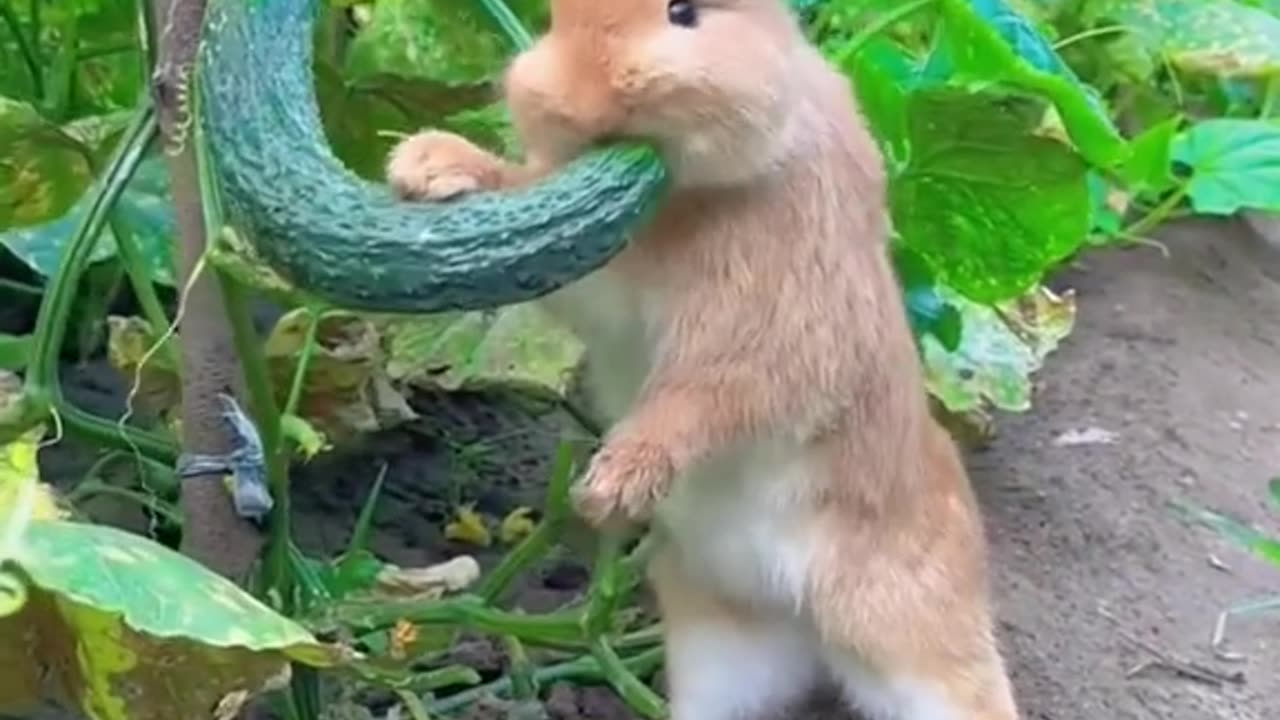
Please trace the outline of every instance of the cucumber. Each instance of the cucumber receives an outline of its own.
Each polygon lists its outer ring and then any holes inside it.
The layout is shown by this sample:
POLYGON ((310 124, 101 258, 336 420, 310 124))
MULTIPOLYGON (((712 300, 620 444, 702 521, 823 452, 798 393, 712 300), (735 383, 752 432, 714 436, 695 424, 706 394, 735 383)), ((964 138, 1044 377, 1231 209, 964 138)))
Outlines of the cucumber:
POLYGON ((653 148, 644 144, 617 144, 595 149, 537 185, 521 190, 481 192, 446 202, 398 201, 386 185, 367 181, 351 172, 332 154, 322 128, 311 71, 317 0, 210 0, 197 64, 198 112, 226 218, 273 271, 304 292, 341 308, 386 313, 421 313, 492 308, 538 298, 600 267, 624 247, 631 233, 648 218, 664 196, 669 182, 666 166, 653 148))

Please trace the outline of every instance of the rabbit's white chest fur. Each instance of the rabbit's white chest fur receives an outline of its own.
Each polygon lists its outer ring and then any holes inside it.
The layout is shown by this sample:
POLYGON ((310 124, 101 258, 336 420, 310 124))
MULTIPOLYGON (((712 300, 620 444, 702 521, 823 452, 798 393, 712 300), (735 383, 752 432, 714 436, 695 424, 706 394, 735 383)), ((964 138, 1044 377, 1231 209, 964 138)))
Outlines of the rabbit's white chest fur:
MULTIPOLYGON (((811 545, 805 513, 798 512, 813 482, 809 460, 792 439, 781 439, 739 446, 701 463, 673 484, 672 493, 657 508, 657 524, 664 541, 675 544, 687 571, 740 601, 791 610, 803 595, 811 545)), ((588 348, 589 389, 600 409, 613 422, 625 415, 649 372, 665 309, 659 293, 631 286, 605 268, 543 299, 542 305, 575 332, 588 348)))

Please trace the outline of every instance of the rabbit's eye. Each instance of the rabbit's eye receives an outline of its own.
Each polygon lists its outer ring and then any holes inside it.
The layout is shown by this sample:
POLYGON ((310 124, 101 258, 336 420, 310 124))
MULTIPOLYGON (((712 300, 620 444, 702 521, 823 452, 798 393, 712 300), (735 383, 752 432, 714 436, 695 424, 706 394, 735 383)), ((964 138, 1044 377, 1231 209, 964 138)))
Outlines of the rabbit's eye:
POLYGON ((668 19, 672 24, 685 27, 692 27, 696 25, 697 21, 697 10, 693 2, 689 0, 671 0, 668 5, 668 19))

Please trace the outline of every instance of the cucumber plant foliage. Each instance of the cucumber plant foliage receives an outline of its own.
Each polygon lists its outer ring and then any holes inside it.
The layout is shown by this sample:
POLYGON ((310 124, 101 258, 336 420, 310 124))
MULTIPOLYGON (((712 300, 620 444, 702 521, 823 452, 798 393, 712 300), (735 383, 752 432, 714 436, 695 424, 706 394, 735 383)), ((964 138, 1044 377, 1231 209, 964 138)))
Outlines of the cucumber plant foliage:
MULTIPOLYGON (((1029 408, 1032 376, 1075 322, 1072 298, 1044 288, 1045 274, 1091 247, 1138 242, 1173 213, 1280 212, 1280 9, 1270 0, 794 0, 805 29, 852 82, 889 168, 894 257, 931 392, 951 412, 1029 408)), ((286 421, 306 454, 316 453, 353 413, 376 414, 386 379, 533 380, 556 393, 575 352, 521 312, 493 310, 537 297, 606 263, 663 199, 668 179, 659 157, 645 145, 601 147, 539 186, 441 203, 398 202, 377 177, 390 140, 381 133, 433 125, 461 132, 496 151, 512 151, 510 125, 492 89, 504 43, 485 8, 507 8, 506 22, 542 23, 542 1, 390 0, 323 3, 318 0, 211 0, 192 100, 216 193, 250 260, 282 277, 308 304, 279 322, 265 349, 279 394, 302 398, 286 421), (318 30, 315 19, 348 12, 356 20, 349 47, 318 30), (342 311, 318 320, 311 299, 342 311)), ((335 669, 394 692, 411 713, 444 715, 490 694, 531 703, 543 681, 606 682, 642 717, 662 717, 664 703, 643 681, 662 663, 658 635, 617 610, 637 581, 636 563, 605 542, 586 599, 547 616, 505 611, 498 600, 516 577, 557 543, 567 521, 571 459, 558 456, 546 508, 495 570, 455 594, 386 599, 370 592, 430 573, 389 568, 366 549, 381 481, 375 483, 344 555, 320 562, 284 543, 297 588, 292 619, 146 538, 72 520, 64 506, 104 486, 94 478, 63 500, 39 483, 35 460, 43 429, 22 433, 0 451, 0 668, 0 713, 53 698, 94 718, 182 717, 233 710, 250 694, 282 684, 286 666, 335 669), (438 665, 458 627, 505 638, 513 661, 507 675, 485 682, 472 669, 438 665), (579 652, 546 664, 523 650, 526 644, 579 652), (366 658, 316 637, 334 629, 370 653, 366 658)), ((66 294, 66 257, 81 258, 110 280, 125 268, 135 288, 176 283, 170 253, 173 216, 166 168, 153 154, 128 169, 107 159, 144 141, 133 103, 147 74, 131 0, 70 0, 54 4, 0 3, 0 242, 21 274, 0 292, 66 294), (99 242, 82 248, 85 220, 100 230, 99 242), (106 191, 119 194, 109 213, 99 207, 106 191)), ((59 330, 45 323, 28 336, 0 337, 4 369, 21 371, 31 354, 51 389, 58 381, 46 351, 59 330)), ((1203 515, 1266 559, 1276 560, 1276 540, 1203 515)), ((163 441, 133 444, 151 478, 163 441)), ((16 376, 0 371, 0 407, 14 404, 16 376)), ((304 677, 290 696, 296 716, 308 718, 304 677)), ((151 353, 149 340, 119 358, 140 367, 151 353)), ((59 414, 70 430, 93 423, 81 410, 59 414)), ((168 507, 147 488, 128 496, 154 509, 168 507)), ((115 438, 114 422, 96 419, 96 439, 115 438)), ((158 335, 164 326, 148 322, 112 324, 158 335)))

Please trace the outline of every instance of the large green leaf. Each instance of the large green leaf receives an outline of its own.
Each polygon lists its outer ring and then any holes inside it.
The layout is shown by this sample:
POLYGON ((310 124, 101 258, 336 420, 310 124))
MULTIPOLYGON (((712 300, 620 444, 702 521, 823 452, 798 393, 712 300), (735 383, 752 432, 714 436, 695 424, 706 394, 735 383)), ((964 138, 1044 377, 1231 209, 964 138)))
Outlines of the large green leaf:
POLYGON ((45 120, 31 104, 0 97, 0 229, 42 222, 63 215, 82 194, 91 180, 91 154, 88 148, 58 126, 45 120))
POLYGON ((910 141, 907 123, 907 102, 917 79, 918 70, 910 57, 894 43, 880 36, 867 41, 858 52, 841 58, 845 74, 852 78, 860 107, 890 166, 896 171, 905 166, 910 156, 910 141))
POLYGON ((146 74, 138 40, 137 17, 137 0, 45 0, 41 2, 9 2, 0 4, 5 20, 0 26, 0 94, 32 101, 57 122, 133 107, 145 86, 146 74), (27 54, 33 55, 39 74, 38 80, 31 77, 27 61, 27 54), (30 12, 39 7, 39 27, 30 12))
MULTIPOLYGON (((129 233, 141 249, 153 278, 158 282, 170 285, 174 284, 173 245, 175 222, 168 186, 168 172, 164 159, 156 155, 141 163, 117 204, 114 219, 120 230, 129 233)), ((61 216, 38 224, 13 227, 0 234, 0 243, 37 273, 49 277, 57 271, 62 253, 91 207, 95 183, 61 216)), ((114 224, 105 229, 94 250, 92 262, 100 262, 116 257, 117 249, 114 224)))
POLYGON ((1004 84, 1037 94, 1051 101, 1061 116, 1067 132, 1082 154, 1097 165, 1111 166, 1125 159, 1128 149, 1096 92, 1081 82, 1031 23, 1000 0, 938 0, 944 19, 926 75, 979 89, 994 84, 1004 84))
POLYGON ((942 282, 976 302, 993 302, 1021 295, 1036 285, 1047 270, 1076 251, 1087 238, 1091 210, 1085 163, 1064 144, 1032 134, 1034 117, 1016 104, 1000 104, 987 97, 937 89, 913 94, 908 105, 908 126, 911 159, 904 171, 890 184, 893 219, 903 242, 930 262, 942 282))
POLYGON ((1192 205, 1197 212, 1212 214, 1231 214, 1247 207, 1280 212, 1280 125, 1262 121, 1229 119, 1212 119, 1195 124, 1178 137, 1174 146, 1174 160, 1190 168, 1191 173, 1188 188, 1192 205))
POLYGON ((384 177, 387 156, 400 136, 414 132, 424 127, 435 127, 462 133, 477 143, 498 151, 507 149, 502 134, 497 131, 505 118, 502 113, 490 109, 496 102, 495 90, 487 84, 452 85, 428 78, 381 73, 354 80, 342 77, 338 70, 322 62, 316 65, 317 96, 326 135, 336 154, 350 169, 370 180, 381 181, 384 177), (476 113, 496 116, 498 121, 490 126, 469 122, 476 113))
POLYGON ((1174 65, 1184 70, 1224 76, 1268 76, 1280 72, 1280 19, 1265 11, 1233 0, 1087 0, 1082 13, 1087 21, 1093 23, 1113 22, 1124 26, 1144 43, 1151 53, 1165 57, 1174 65))
MULTIPOLYGON (((147 76, 144 59, 138 41, 138 0, 78 0, 67 5, 75 8, 78 42, 75 51, 75 69, 68 111, 70 118, 85 117, 134 107, 144 89, 147 76)), ((45 3, 56 6, 63 3, 45 3)))
MULTIPOLYGON (((345 55, 345 64, 341 71, 322 62, 317 64, 319 98, 327 134, 339 158, 360 175, 379 181, 384 176, 386 157, 399 136, 428 126, 459 132, 481 145, 499 153, 510 149, 512 137, 508 119, 499 101, 497 81, 512 51, 510 43, 481 4, 472 0, 385 0, 366 7, 369 12, 360 14, 359 29, 345 55)), ((546 24, 546 0, 519 0, 506 3, 526 26, 536 29, 546 24)))
MULTIPOLYGON (((498 29, 481 4, 473 0, 379 0, 349 48, 346 75, 355 80, 383 73, 429 79, 450 84, 471 84, 497 77, 511 51, 508 40, 498 29)), ((544 23, 545 3, 538 0, 520 0, 507 3, 528 26, 536 27, 544 23)))
POLYGON ((0 620, 0 656, 7 671, 0 676, 0 708, 12 713, 41 695, 40 687, 63 688, 67 697, 52 697, 101 720, 145 720, 218 716, 212 708, 233 706, 272 683, 279 686, 291 661, 322 667, 341 663, 345 657, 338 647, 321 644, 302 626, 274 612, 235 585, 192 560, 140 536, 109 527, 54 520, 32 520, 25 533, 15 562, 30 586, 27 601, 19 612, 0 620))

